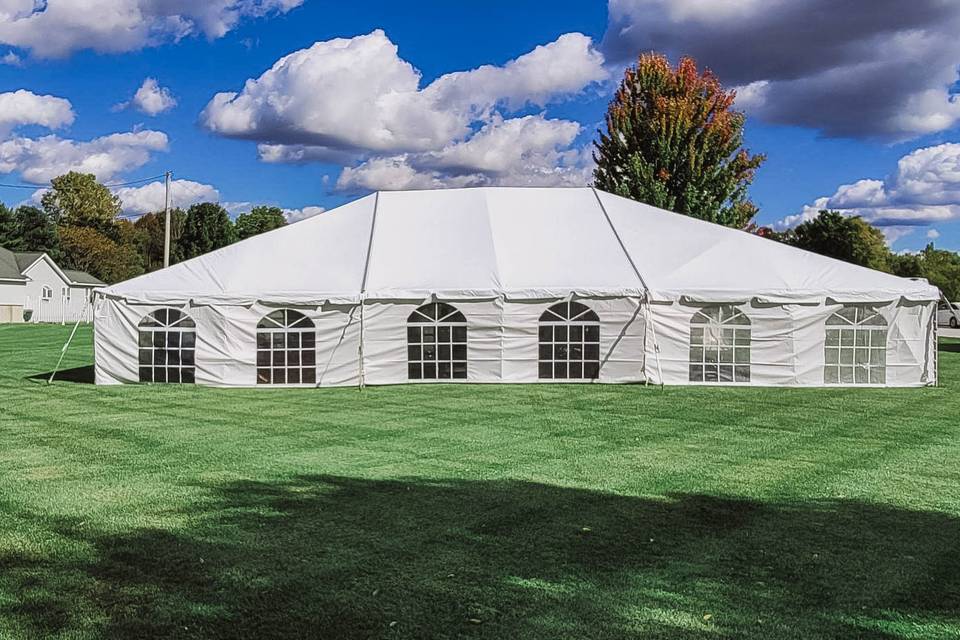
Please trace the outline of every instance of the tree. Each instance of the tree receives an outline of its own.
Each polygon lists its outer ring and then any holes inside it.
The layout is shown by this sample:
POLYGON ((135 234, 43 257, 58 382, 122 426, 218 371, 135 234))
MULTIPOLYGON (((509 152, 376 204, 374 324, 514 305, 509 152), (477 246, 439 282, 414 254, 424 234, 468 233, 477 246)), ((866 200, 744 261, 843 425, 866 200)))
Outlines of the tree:
POLYGON ((855 264, 887 272, 891 270, 891 253, 881 232, 858 216, 846 216, 836 211, 821 210, 817 218, 802 223, 782 236, 784 242, 796 247, 855 264))
POLYGON ((242 240, 286 225, 286 219, 281 209, 277 207, 257 206, 252 209, 250 213, 239 215, 235 222, 237 240, 242 240))
POLYGON ((15 212, 2 203, 0 203, 0 247, 6 248, 12 250, 19 245, 20 238, 19 229, 19 223, 17 218, 15 212))
POLYGON ((60 241, 57 227, 44 211, 32 206, 23 205, 17 208, 15 215, 18 228, 17 232, 18 240, 14 245, 6 247, 11 250, 45 252, 56 261, 61 259, 60 241))
POLYGON ((57 224, 63 226, 86 226, 108 232, 121 210, 121 203, 119 198, 98 182, 93 174, 84 174, 73 171, 53 179, 51 188, 41 197, 41 204, 46 214, 57 224))
MULTIPOLYGON (((161 211, 157 213, 148 213, 140 217, 133 225, 140 231, 139 252, 143 258, 145 270, 149 272, 163 267, 164 246, 165 242, 164 215, 161 211)), ((183 260, 180 240, 185 225, 187 214, 180 209, 173 209, 171 213, 171 248, 170 263, 174 264, 183 260)))
POLYGON ((747 188, 765 158, 761 155, 752 156, 742 147, 744 115, 732 109, 736 92, 724 90, 716 77, 709 70, 699 74, 695 60, 684 56, 674 70, 664 55, 651 53, 640 56, 636 66, 629 68, 606 114, 606 131, 595 144, 595 184, 598 188, 659 207, 736 228, 744 228, 756 214, 757 208, 747 197, 747 188))
MULTIPOLYGON (((108 283, 114 283, 134 277, 143 273, 142 261, 133 244, 117 242, 102 232, 87 226, 63 226, 60 230, 65 263, 73 268, 85 271, 108 283)), ((131 224, 128 229, 119 228, 120 233, 129 233, 133 228, 131 224)))
POLYGON ((235 241, 234 229, 226 210, 218 204, 212 203, 199 203, 191 206, 188 210, 182 235, 180 239, 179 246, 185 259, 193 258, 226 246, 235 241))
POLYGON ((935 249, 932 243, 926 246, 921 252, 912 254, 902 254, 894 257, 893 266, 893 272, 903 277, 922 277, 927 279, 930 283, 939 288, 946 298, 951 301, 960 301, 960 255, 954 252, 935 249))

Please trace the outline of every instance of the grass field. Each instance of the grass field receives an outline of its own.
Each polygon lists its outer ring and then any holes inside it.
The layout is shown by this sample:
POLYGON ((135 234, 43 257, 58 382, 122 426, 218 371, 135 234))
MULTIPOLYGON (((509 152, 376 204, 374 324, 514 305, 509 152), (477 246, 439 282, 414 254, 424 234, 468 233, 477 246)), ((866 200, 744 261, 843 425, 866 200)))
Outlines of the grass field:
POLYGON ((82 330, 65 363, 68 378, 49 387, 33 376, 51 370, 69 327, 0 326, 0 638, 232 638, 958 638, 960 632, 960 342, 941 344, 942 387, 916 390, 681 388, 630 386, 431 386, 322 390, 226 390, 170 386, 99 388, 87 383, 92 355, 90 330, 82 330))

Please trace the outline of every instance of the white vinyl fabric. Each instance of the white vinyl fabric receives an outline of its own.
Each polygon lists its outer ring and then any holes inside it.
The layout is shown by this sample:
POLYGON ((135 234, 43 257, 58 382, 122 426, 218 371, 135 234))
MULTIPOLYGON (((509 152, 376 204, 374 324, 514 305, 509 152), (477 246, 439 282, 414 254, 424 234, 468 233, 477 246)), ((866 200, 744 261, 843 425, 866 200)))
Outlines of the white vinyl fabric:
MULTIPOLYGON (((412 377, 408 321, 417 308, 437 301, 452 305, 466 319, 467 377, 439 379, 448 382, 555 382, 567 379, 545 376, 544 353, 551 352, 557 371, 577 381, 694 384, 921 386, 936 383, 934 314, 939 291, 923 280, 903 279, 831 259, 588 188, 481 188, 377 193, 309 219, 147 275, 98 290, 95 311, 96 379, 101 384, 139 382, 144 357, 139 326, 145 316, 162 309, 178 309, 196 324, 195 383, 216 386, 302 386, 303 381, 263 384, 264 350, 256 326, 277 308, 298 311, 315 323, 315 386, 433 382, 412 377), (885 344, 827 347, 829 322, 845 305, 871 309, 885 321, 885 344), (543 330, 539 320, 550 307, 573 300, 596 314, 599 337, 584 338, 581 328, 561 329, 564 344, 545 347, 543 330), (749 318, 750 339, 722 325, 690 333, 696 314, 722 305, 749 318), (556 358, 582 359, 585 365, 558 365, 556 358), (598 367, 595 376, 587 373, 594 356, 598 367), (852 363, 827 363, 840 354, 852 363), (737 336, 742 342, 727 344, 728 336, 737 336)), ((153 351, 177 351, 165 343, 153 351)), ((850 340, 864 339, 850 328, 850 340)))

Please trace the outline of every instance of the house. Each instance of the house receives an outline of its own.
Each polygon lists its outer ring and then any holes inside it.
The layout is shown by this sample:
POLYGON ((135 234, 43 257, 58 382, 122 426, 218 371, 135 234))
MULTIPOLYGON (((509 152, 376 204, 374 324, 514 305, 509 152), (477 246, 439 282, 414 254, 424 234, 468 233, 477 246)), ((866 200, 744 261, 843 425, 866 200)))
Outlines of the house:
POLYGON ((81 320, 88 322, 92 320, 92 309, 89 303, 93 288, 106 285, 86 272, 62 269, 44 252, 13 252, 0 247, 0 323, 41 322, 74 322, 81 320))

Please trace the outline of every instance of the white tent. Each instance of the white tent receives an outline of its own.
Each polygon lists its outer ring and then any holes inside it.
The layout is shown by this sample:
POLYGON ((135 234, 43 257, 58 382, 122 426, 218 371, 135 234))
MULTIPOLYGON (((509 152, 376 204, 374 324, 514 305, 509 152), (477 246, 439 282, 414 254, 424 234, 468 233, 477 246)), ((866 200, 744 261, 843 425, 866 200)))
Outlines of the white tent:
POLYGON ((802 251, 769 240, 669 212, 589 188, 480 188, 377 193, 323 214, 159 271, 98 290, 95 306, 97 383, 194 382, 219 386, 324 386, 438 381, 497 382, 580 381, 697 384, 922 386, 936 383, 936 289, 923 280, 904 279, 802 251))

